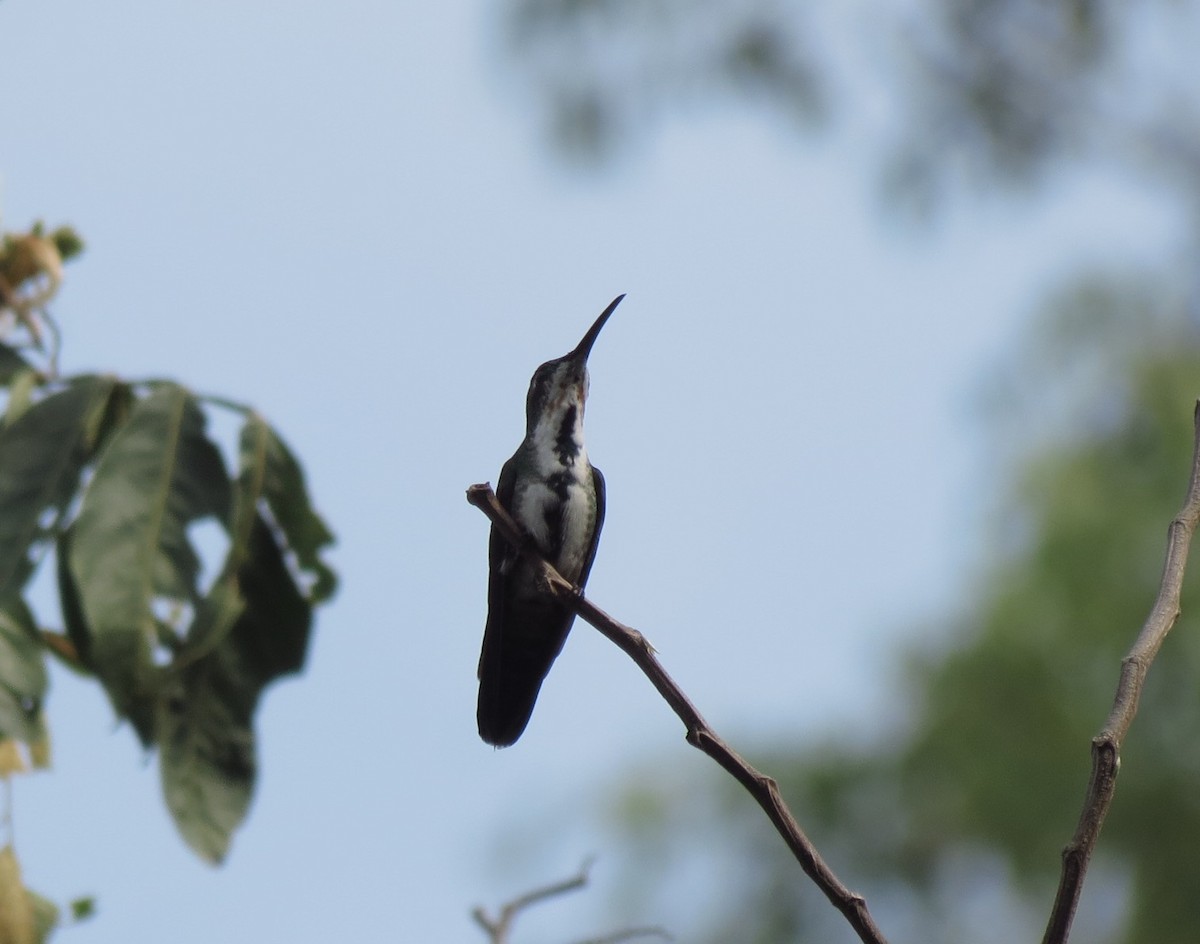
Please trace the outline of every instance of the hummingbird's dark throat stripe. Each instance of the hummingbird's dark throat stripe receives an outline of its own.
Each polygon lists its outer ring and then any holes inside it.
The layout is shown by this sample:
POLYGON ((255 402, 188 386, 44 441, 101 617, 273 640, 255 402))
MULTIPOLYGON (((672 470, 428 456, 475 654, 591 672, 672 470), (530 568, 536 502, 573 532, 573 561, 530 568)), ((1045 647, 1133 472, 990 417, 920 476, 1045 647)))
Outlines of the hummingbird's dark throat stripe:
POLYGON ((577 414, 578 409, 577 405, 571 405, 565 412, 555 440, 555 451, 561 464, 571 467, 580 451, 580 446, 575 437, 577 414))

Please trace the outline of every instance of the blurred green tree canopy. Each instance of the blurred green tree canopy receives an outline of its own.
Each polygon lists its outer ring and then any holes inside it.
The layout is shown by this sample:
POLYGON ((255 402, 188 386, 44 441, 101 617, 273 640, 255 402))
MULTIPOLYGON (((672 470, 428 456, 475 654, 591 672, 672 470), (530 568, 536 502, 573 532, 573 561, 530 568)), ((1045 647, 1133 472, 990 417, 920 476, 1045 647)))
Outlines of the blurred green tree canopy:
POLYGON ((552 143, 570 159, 604 164, 658 128, 708 109, 740 110, 803 132, 864 120, 879 137, 880 171, 887 193, 926 208, 955 184, 1032 184, 1064 162, 1098 159, 1130 168, 1143 177, 1168 184, 1191 198, 1193 210, 1200 157, 1200 105, 1195 96, 1194 41, 1198 28, 1195 4, 1098 0, 919 0, 915 3, 806 3, 790 0, 502 0, 497 13, 511 69, 552 143))
MULTIPOLYGON (((1182 500, 1191 466, 1191 408, 1200 387, 1200 334, 1175 311, 1134 308, 1126 291, 1099 283, 1078 299, 1058 301, 1060 317, 1075 321, 1073 304, 1118 306, 1123 315, 1091 338, 1072 335, 1072 350, 1108 373, 1120 394, 1099 414, 1063 432, 1063 441, 1027 457, 993 528, 993 558, 960 611, 903 653, 905 719, 900 729, 851 744, 833 737, 816 747, 764 743, 749 754, 759 767, 775 776, 806 829, 843 878, 865 893, 883 927, 897 938, 939 942, 1033 937, 1053 898, 1061 852, 1079 813, 1089 768, 1088 746, 1111 706, 1119 667, 1156 594, 1168 525, 1182 500), (970 919, 991 910, 1000 921, 995 938, 982 934, 970 919)), ((1078 933, 1109 941, 1192 942, 1200 916, 1200 870, 1196 870, 1195 841, 1200 834, 1200 577, 1192 571, 1185 588, 1183 615, 1154 664, 1125 750, 1117 794, 1084 895, 1078 933)), ((841 939, 850 932, 805 881, 751 801, 717 774, 687 788, 647 771, 629 778, 610 822, 645 871, 630 883, 646 894, 691 858, 717 859, 716 872, 729 878, 703 940, 762 942, 841 939)))

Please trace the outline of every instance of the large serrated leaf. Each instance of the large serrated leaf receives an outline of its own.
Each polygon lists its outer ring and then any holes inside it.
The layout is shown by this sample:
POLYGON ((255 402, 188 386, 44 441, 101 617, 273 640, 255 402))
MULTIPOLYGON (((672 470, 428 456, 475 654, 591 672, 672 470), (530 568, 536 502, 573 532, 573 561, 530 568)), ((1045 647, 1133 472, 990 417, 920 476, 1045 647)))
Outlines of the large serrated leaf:
POLYGON ((240 437, 239 482, 244 481, 266 501, 275 524, 281 531, 290 551, 295 555, 297 566, 313 580, 307 594, 313 603, 317 603, 329 598, 336 590, 336 575, 320 558, 321 550, 333 542, 333 535, 312 506, 305 483, 302 468, 280 436, 257 414, 249 413, 240 437))
POLYGON ((77 490, 80 474, 92 451, 96 417, 102 413, 117 384, 112 378, 92 377, 77 379, 66 388, 33 404, 14 422, 0 427, 0 599, 18 593, 32 572, 31 547, 51 535, 54 521, 48 524, 43 516, 50 508, 56 520, 77 490))
POLYGON ((256 516, 237 579, 245 605, 228 634, 212 651, 182 669, 162 703, 159 718, 160 765, 166 803, 184 840, 203 858, 215 864, 225 857, 232 834, 248 810, 256 772, 253 715, 263 689, 277 676, 298 670, 304 663, 311 626, 311 607, 297 589, 267 522, 256 516))
POLYGON ((36 741, 43 734, 38 719, 47 684, 47 676, 34 618, 24 601, 17 597, 0 601, 0 738, 8 737, 29 743, 36 741))
POLYGON ((145 697, 154 697, 158 675, 152 659, 158 630, 153 605, 164 599, 189 606, 196 602, 199 559, 186 533, 189 524, 209 516, 225 521, 230 501, 229 480, 218 450, 205 433, 205 417, 193 395, 178 385, 160 384, 147 396, 134 403, 125 422, 112 433, 102 451, 73 526, 69 551, 69 567, 79 605, 79 624, 87 634, 86 659, 101 678, 119 714, 129 716, 145 697))

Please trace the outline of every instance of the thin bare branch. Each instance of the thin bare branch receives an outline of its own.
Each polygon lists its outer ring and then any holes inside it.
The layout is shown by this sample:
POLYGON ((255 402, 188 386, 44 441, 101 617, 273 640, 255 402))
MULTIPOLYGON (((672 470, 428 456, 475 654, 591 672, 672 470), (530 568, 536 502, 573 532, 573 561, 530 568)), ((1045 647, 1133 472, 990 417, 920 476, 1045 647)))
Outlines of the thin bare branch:
POLYGON ((824 861, 800 827, 781 796, 776 782, 758 771, 743 759, 716 734, 658 661, 653 648, 641 633, 616 621, 584 597, 581 591, 567 581, 540 555, 534 542, 528 538, 495 497, 490 485, 478 484, 467 489, 467 501, 483 511, 502 535, 530 561, 541 568, 548 591, 572 607, 577 614, 630 656, 685 725, 687 741, 712 758, 744 787, 758 803, 784 840, 804 871, 846 919, 865 944, 886 944, 886 940, 870 915, 864 898, 846 887, 824 861))
POLYGON ((532 891, 518 897, 503 906, 496 920, 490 919, 482 907, 475 908, 472 912, 472 917, 488 933, 491 944, 508 944, 510 931, 513 923, 520 912, 539 902, 586 887, 593 859, 588 858, 581 867, 579 872, 571 878, 532 891))
MULTIPOLYGON (((589 879, 590 870, 594 860, 590 858, 581 866, 578 874, 568 879, 532 891, 518 897, 503 906, 496 920, 489 918, 481 906, 472 910, 472 917, 487 933, 491 944, 509 944, 509 935, 516 918, 521 912, 538 903, 585 887, 589 879)), ((617 944, 642 938, 655 937, 669 941, 673 939, 666 931, 657 927, 626 928, 600 937, 589 938, 577 944, 617 944)))
POLYGON ((1120 748, 1136 714, 1139 699, 1148 670, 1160 647, 1179 616, 1181 591, 1190 544, 1200 519, 1200 404, 1198 400, 1194 414, 1195 442, 1190 483, 1184 505, 1169 525, 1166 557, 1158 595, 1140 632, 1123 661, 1113 706, 1101 731, 1092 741, 1092 770, 1085 802, 1074 836, 1064 849, 1059 887, 1042 944, 1065 944, 1073 921, 1088 866, 1114 794, 1120 759, 1120 748))
POLYGON ((657 927, 646 927, 624 929, 602 937, 585 939, 575 944, 621 944, 628 941, 649 938, 657 938, 667 941, 672 941, 673 937, 664 929, 657 927))

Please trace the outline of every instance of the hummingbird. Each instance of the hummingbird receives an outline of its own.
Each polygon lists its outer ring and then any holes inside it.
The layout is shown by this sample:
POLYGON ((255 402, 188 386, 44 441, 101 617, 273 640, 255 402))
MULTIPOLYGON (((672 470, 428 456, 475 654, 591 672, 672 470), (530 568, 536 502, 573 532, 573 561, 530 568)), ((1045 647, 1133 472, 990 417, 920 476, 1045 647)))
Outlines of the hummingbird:
MULTIPOLYGON (((511 458, 503 465, 496 490, 498 501, 531 537, 542 554, 564 578, 582 589, 592 567, 605 514, 605 482, 600 470, 591 465, 585 448, 583 422, 589 383, 587 358, 604 324, 622 300, 622 294, 609 303, 572 352, 538 366, 531 380, 526 401, 526 436, 511 458)), ((483 741, 499 747, 514 744, 526 728, 543 681, 564 644, 576 614, 539 587, 537 573, 493 527, 489 539, 488 612, 479 665, 478 730, 483 741)))

